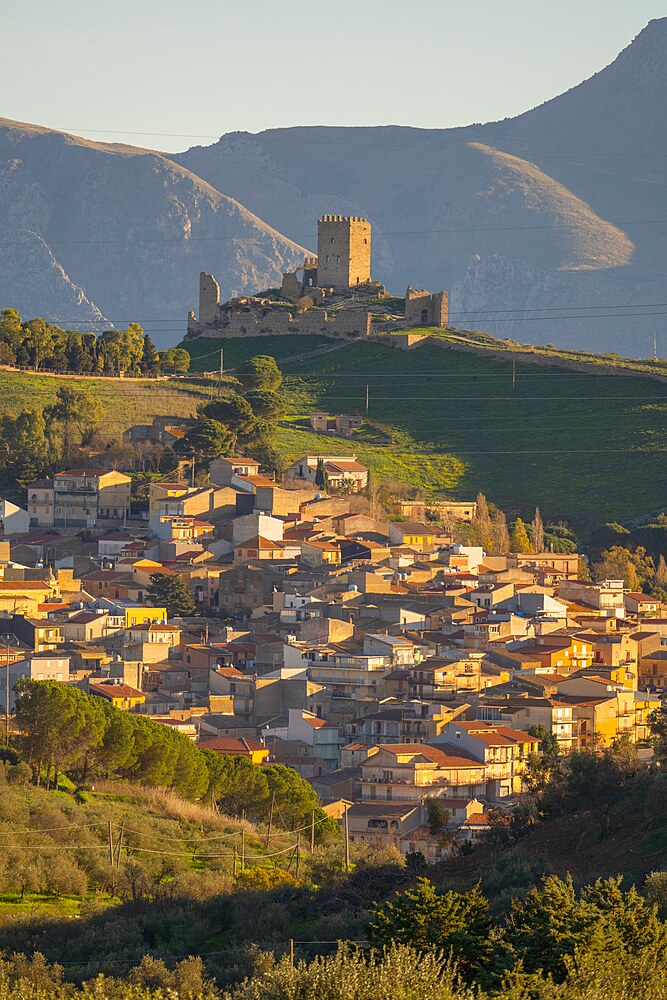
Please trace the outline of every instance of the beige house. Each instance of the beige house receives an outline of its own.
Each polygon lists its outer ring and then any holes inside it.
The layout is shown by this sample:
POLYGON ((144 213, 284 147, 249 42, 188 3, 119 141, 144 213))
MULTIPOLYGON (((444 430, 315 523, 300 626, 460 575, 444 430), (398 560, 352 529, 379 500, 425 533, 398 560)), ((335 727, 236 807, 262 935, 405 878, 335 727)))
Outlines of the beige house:
POLYGON ((0 580, 0 612, 9 613, 22 613, 28 615, 36 615, 40 605, 59 597, 60 591, 56 581, 51 582, 36 580, 0 580))
POLYGON ((483 653, 470 651, 467 655, 449 658, 434 657, 425 659, 410 671, 410 687, 412 696, 426 699, 443 695, 454 695, 477 692, 483 687, 482 670, 483 653))
POLYGON ((432 745, 452 753, 461 752, 467 754, 484 765, 485 789, 482 793, 489 801, 497 801, 522 792, 523 780, 528 755, 538 747, 539 740, 524 731, 512 729, 506 726, 478 721, 464 721, 456 720, 445 727, 440 735, 432 740, 432 745))
POLYGON ((483 762, 475 759, 472 755, 449 746, 441 748, 433 740, 431 745, 418 743, 398 744, 379 744, 376 754, 361 762, 360 792, 362 800, 378 800, 420 803, 429 797, 462 797, 473 798, 486 793, 486 768, 483 762))
POLYGON ((654 691, 660 690, 661 691, 667 688, 667 647, 662 648, 657 648, 653 651, 642 657, 639 664, 639 683, 644 688, 650 688, 654 691))
POLYGON ((65 620, 61 624, 62 637, 65 641, 88 642, 104 637, 108 632, 108 614, 103 611, 87 611, 83 610, 65 620))
POLYGON ((347 819, 350 842, 362 842, 378 848, 392 846, 400 850, 403 839, 423 824, 425 811, 421 805, 414 803, 365 802, 352 804, 347 810, 347 819))
POLYGON ((130 514, 131 478, 115 470, 70 469, 56 474, 53 479, 53 495, 51 500, 49 489, 41 482, 28 487, 28 507, 32 517, 43 519, 39 523, 72 528, 81 527, 93 527, 100 522, 124 520, 130 514), (48 507, 49 501, 52 505, 52 512, 48 507))
POLYGON ((490 693, 480 701, 475 710, 475 717, 480 720, 497 724, 504 724, 515 730, 528 730, 533 727, 543 726, 547 733, 554 735, 563 751, 568 752, 576 747, 575 724, 573 717, 572 706, 555 698, 524 696, 495 697, 490 693))
POLYGON ((365 489, 368 483, 368 468, 357 462, 356 455, 339 456, 325 455, 305 455, 286 469, 285 474, 285 479, 299 480, 315 484, 318 468, 321 462, 328 486, 332 489, 339 489, 345 486, 356 492, 365 489))
POLYGON ((54 523, 54 487, 53 480, 39 480, 27 486, 27 508, 31 526, 52 527, 54 523))

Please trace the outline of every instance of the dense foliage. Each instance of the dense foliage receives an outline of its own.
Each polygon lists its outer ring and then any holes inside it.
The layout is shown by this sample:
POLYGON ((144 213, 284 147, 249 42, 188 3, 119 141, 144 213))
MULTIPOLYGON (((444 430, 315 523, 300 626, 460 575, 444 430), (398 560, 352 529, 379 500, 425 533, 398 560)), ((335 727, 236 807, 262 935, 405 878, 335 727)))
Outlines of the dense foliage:
POLYGON ((293 827, 310 824, 314 811, 319 836, 333 827, 320 809, 314 789, 292 769, 278 765, 266 766, 260 770, 247 761, 200 749, 187 737, 144 716, 120 711, 101 698, 87 695, 76 687, 56 683, 23 680, 17 684, 16 721, 22 733, 18 743, 23 757, 34 771, 36 783, 56 786, 62 772, 84 787, 99 778, 116 778, 174 790, 186 799, 214 801, 230 813, 244 812, 247 817, 258 820, 268 817, 273 805, 282 822, 293 827))
POLYGON ((0 314, 0 364, 26 366, 40 369, 81 374, 116 374, 122 372, 152 377, 163 372, 188 372, 190 360, 188 352, 182 348, 172 348, 158 353, 149 335, 137 323, 130 323, 126 330, 108 330, 98 335, 63 329, 39 317, 25 322, 14 308, 4 308, 0 314))

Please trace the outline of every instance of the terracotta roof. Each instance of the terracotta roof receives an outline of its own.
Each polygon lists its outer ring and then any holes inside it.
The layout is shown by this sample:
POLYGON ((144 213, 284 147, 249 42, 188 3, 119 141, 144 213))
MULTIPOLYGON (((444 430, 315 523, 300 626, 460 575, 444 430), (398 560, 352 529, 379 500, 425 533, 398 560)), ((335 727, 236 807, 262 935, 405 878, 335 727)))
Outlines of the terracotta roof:
POLYGON ((391 526, 405 534, 422 534, 432 536, 436 534, 436 529, 419 522, 414 522, 407 521, 403 522, 393 522, 391 526))
POLYGON ((219 675, 223 677, 232 678, 243 677, 247 676, 243 672, 232 666, 228 666, 226 667, 220 667, 216 668, 215 672, 219 675))
POLYGON ((223 737, 217 737, 211 739, 198 741, 197 746, 201 749, 206 749, 220 753, 237 754, 244 754, 268 749, 263 744, 251 738, 223 737))
POLYGON ((378 749, 398 755, 422 756, 427 760, 444 767, 478 767, 482 766, 479 761, 463 752, 458 748, 448 745, 448 750, 426 744, 412 743, 408 744, 378 744, 378 749))
POLYGON ((102 681, 96 681, 94 682, 89 682, 89 691, 95 694, 110 698, 135 698, 144 696, 142 692, 125 684, 113 684, 102 681))
POLYGON ((280 541, 268 539, 266 537, 258 535, 236 545, 235 549, 246 549, 248 548, 260 550, 278 550, 284 547, 280 541))
POLYGON ((345 461, 341 460, 336 462, 328 461, 324 463, 325 471, 331 469, 335 471, 350 472, 360 472, 364 473, 368 472, 367 467, 355 461, 345 461))
POLYGON ((262 475, 256 474, 251 474, 245 475, 237 473, 239 479, 250 483, 255 486, 277 488, 278 484, 274 481, 262 475))
POLYGON ((168 632, 173 633, 182 631, 178 627, 163 623, 157 623, 141 622, 128 628, 128 631, 164 632, 168 632))
POLYGON ((106 581, 119 583, 124 581, 131 582, 131 575, 129 572, 108 570, 97 570, 82 577, 83 581, 106 581))
POLYGON ((418 802, 407 802, 403 804, 394 803, 366 802, 353 804, 347 811, 350 817, 369 815, 382 818, 387 817, 401 818, 410 814, 420 807, 418 802))
POLYGON ((489 817, 487 813, 483 812, 472 814, 463 821, 462 826, 466 826, 471 827, 475 826, 480 827, 486 827, 490 825, 489 817))
POLYGON ((14 581, 0 580, 0 590, 6 591, 7 590, 49 590, 56 586, 55 582, 27 580, 28 581, 14 581))
POLYGON ((503 746, 518 742, 523 742, 539 743, 539 739, 531 736, 525 731, 511 729, 503 725, 495 725, 477 721, 469 722, 465 721, 461 722, 457 721, 455 724, 458 728, 467 730, 469 735, 490 746, 503 746))
POLYGON ((324 719, 307 716, 302 716, 302 721, 308 724, 314 729, 331 728, 338 728, 333 724, 328 722, 324 719))
POLYGON ((96 612, 82 611, 70 617, 62 624, 87 624, 95 620, 103 620, 107 615, 107 613, 101 614, 97 614, 96 612))
MULTIPOLYGON (((116 470, 104 469, 94 470, 79 469, 75 468, 73 469, 65 470, 55 474, 55 477, 65 477, 88 478, 92 478, 97 479, 116 470)), ((130 477, 127 477, 129 482, 130 477)))

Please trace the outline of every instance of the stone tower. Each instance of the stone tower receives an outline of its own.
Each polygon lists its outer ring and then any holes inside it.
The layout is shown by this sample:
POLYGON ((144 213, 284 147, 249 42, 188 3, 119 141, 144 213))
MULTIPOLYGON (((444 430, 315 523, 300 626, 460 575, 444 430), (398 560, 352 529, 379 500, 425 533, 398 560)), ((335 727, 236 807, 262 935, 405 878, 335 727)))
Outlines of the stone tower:
POLYGON ((369 221, 363 218, 338 215, 324 215, 318 222, 318 266, 317 283, 320 288, 346 289, 370 281, 371 225, 369 221))

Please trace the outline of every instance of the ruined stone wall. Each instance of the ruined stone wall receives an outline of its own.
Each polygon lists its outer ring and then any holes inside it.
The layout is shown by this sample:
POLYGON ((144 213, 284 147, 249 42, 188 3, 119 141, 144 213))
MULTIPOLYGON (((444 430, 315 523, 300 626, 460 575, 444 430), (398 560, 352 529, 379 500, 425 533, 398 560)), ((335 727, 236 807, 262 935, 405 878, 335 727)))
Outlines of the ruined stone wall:
POLYGON ((448 293, 444 291, 437 292, 432 294, 427 291, 413 289, 408 285, 405 300, 405 323, 407 327, 423 325, 442 327, 448 327, 448 293))
POLYGON ((370 281, 371 226, 367 219, 337 215, 325 215, 318 222, 318 271, 317 280, 320 287, 346 288, 370 281))
POLYGON ((189 337, 203 336, 215 338, 301 334, 356 338, 370 336, 372 315, 367 309, 351 309, 329 312, 319 309, 311 309, 304 312, 294 314, 288 309, 272 309, 268 308, 228 313, 224 318, 223 323, 218 322, 206 325, 195 323, 189 330, 189 337))
POLYGON ((283 297, 293 302, 297 302, 303 293, 303 286, 297 272, 285 272, 282 277, 282 282, 281 293, 283 297))
POLYGON ((211 275, 201 271, 199 283, 199 311, 198 318, 199 324, 206 325, 216 322, 218 314, 218 307, 220 300, 220 291, 219 286, 215 278, 211 275))

